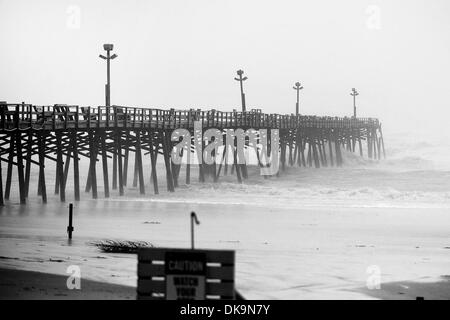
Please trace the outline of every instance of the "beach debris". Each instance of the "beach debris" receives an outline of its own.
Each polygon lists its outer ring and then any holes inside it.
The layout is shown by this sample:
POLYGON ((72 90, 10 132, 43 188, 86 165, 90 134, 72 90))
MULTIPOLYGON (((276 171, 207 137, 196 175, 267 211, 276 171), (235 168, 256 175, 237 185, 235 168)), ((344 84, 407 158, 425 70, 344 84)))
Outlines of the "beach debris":
POLYGON ((229 243, 240 243, 240 240, 219 240, 220 243, 224 243, 222 242, 229 243))
POLYGON ((108 253, 137 253, 138 249, 145 247, 149 248, 154 246, 152 244, 144 241, 139 241, 117 240, 101 240, 103 241, 93 242, 91 244, 97 247, 102 251, 108 253))
POLYGON ((157 221, 144 221, 143 224, 161 224, 161 222, 157 221))
POLYGON ((16 260, 21 260, 19 258, 15 257, 1 256, 0 255, 0 259, 16 260))

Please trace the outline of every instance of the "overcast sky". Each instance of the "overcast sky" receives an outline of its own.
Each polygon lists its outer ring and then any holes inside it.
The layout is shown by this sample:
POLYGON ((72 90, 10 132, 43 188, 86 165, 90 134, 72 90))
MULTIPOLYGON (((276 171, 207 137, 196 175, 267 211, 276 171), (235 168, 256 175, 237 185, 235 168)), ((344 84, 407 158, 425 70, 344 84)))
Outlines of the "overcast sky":
POLYGON ((183 1, 151 0, 118 1, 0 0, 0 100, 38 104, 64 103, 95 106, 104 104, 105 62, 97 56, 103 52, 102 43, 113 43, 118 58, 112 62, 112 103, 144 107, 179 108, 212 108, 227 110, 240 107, 239 85, 233 79, 237 69, 242 68, 249 79, 244 83, 248 108, 262 108, 265 112, 290 113, 295 111, 295 91, 291 88, 297 80, 305 86, 301 96, 301 114, 338 115, 352 115, 351 87, 356 87, 360 94, 357 101, 359 116, 379 117, 391 130, 397 120, 406 128, 443 128, 450 125, 450 0, 385 1, 345 0, 294 1, 238 0, 187 0, 183 1))

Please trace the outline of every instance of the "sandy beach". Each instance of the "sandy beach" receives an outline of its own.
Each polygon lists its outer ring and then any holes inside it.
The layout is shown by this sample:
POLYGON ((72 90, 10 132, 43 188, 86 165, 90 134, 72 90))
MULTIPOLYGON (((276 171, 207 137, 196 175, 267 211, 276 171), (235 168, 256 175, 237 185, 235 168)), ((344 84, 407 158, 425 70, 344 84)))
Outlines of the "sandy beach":
MULTIPOLYGON (((189 209, 198 213, 201 223, 196 232, 196 243, 199 248, 234 249, 237 255, 236 284, 239 291, 248 299, 366 299, 381 298, 407 299, 422 295, 427 299, 450 297, 448 225, 448 210, 428 209, 424 220, 423 209, 343 208, 262 209, 246 205, 222 206, 207 204, 189 205, 189 209), (367 283, 373 266, 379 268, 381 289, 367 289, 367 283)), ((83 285, 88 280, 129 288, 136 287, 136 256, 132 254, 114 254, 104 253, 90 243, 104 239, 121 239, 147 241, 158 247, 189 247, 188 215, 185 203, 146 202, 142 201, 115 201, 95 202, 96 210, 92 212, 93 201, 80 202, 76 207, 75 238, 69 243, 65 234, 67 205, 54 205, 55 214, 51 219, 37 214, 26 216, 28 228, 23 226, 24 216, 1 214, 0 266, 4 268, 51 273, 67 279, 67 268, 72 265, 80 266, 83 292, 78 296, 108 298, 107 287, 83 285), (104 290, 105 294, 92 294, 87 290, 104 290)), ((33 286, 45 291, 34 290, 37 299, 67 291, 64 280, 55 286, 49 284, 57 279, 37 283, 24 273, 14 274, 15 287, 10 287, 12 273, 2 273, 0 284, 9 288, 15 294, 24 288, 33 286)), ((48 275, 40 275, 38 279, 46 279, 48 275)), ((120 289, 116 299, 123 295, 120 289)))
POLYGON ((28 271, 8 269, 0 269, 0 277, 1 281, 0 292, 0 299, 5 300, 24 300, 47 299, 56 300, 65 299, 76 300, 80 299, 93 300, 91 299, 118 300, 135 299, 136 288, 89 280, 84 280, 80 290, 70 290, 65 286, 67 278, 66 276, 44 273, 28 271))
MULTIPOLYGON (((89 280, 83 280, 82 286, 80 290, 70 290, 64 287, 68 276, 29 271, 6 269, 0 269, 0 277, 1 281, 0 292, 0 300, 44 300, 48 299, 53 300, 75 300, 79 299, 88 300, 131 300, 136 298, 136 287, 118 285, 105 282, 101 282, 89 280)), ((422 297, 428 299, 448 299, 448 295, 450 283, 450 277, 446 276, 440 282, 413 282, 407 281, 390 283, 384 284, 380 290, 376 290, 360 289, 369 298, 381 299, 412 300, 422 297)))

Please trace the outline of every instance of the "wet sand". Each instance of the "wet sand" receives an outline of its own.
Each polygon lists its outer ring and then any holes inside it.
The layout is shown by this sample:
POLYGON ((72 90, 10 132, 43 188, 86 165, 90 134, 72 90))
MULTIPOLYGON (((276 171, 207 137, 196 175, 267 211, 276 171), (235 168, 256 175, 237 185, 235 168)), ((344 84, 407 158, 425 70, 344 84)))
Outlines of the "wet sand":
MULTIPOLYGON (((132 254, 116 254, 104 253, 90 243, 104 239, 133 240, 147 241, 158 247, 189 247, 189 210, 196 211, 202 224, 196 228, 196 248, 236 249, 236 287, 245 297, 251 299, 348 299, 403 298, 407 296, 393 292, 386 295, 377 289, 369 290, 364 289, 371 274, 369 268, 376 265, 380 271, 381 291, 388 283, 439 283, 449 274, 450 258, 448 231, 449 219, 448 210, 443 209, 317 208, 266 208, 238 205, 219 206, 210 204, 161 203, 135 200, 82 201, 76 205, 74 219, 75 229, 73 242, 68 242, 65 230, 67 225, 67 204, 46 205, 42 214, 36 206, 35 212, 18 214, 4 211, 0 218, 0 267, 65 275, 68 266, 75 265, 81 267, 82 281, 90 280, 130 287, 136 286, 136 256, 132 254)), ((420 295, 428 299, 432 297, 450 297, 450 288, 441 286, 438 293, 419 290, 410 296, 420 295)))
MULTIPOLYGON (((111 284, 111 283, 88 280, 82 280, 80 290, 75 289, 69 290, 66 285, 67 275, 59 275, 29 271, 6 269, 0 268, 0 300, 44 300, 48 299, 55 300, 75 300, 79 299, 90 300, 131 300, 136 298, 136 287, 111 284)), ((363 288, 356 290, 367 295, 367 299, 373 298, 378 299, 415 300, 413 299, 421 298, 429 300, 448 299, 450 291, 450 276, 444 276, 441 281, 424 283, 407 281, 381 284, 380 289, 374 290, 363 288)))
POLYGON ((78 299, 95 300, 105 299, 110 300, 124 300, 135 299, 136 295, 136 288, 89 280, 82 280, 80 290, 75 289, 69 290, 66 285, 67 275, 60 275, 28 271, 8 269, 0 268, 0 299, 3 300, 44 300, 48 299, 55 300, 63 299, 78 300, 78 299))

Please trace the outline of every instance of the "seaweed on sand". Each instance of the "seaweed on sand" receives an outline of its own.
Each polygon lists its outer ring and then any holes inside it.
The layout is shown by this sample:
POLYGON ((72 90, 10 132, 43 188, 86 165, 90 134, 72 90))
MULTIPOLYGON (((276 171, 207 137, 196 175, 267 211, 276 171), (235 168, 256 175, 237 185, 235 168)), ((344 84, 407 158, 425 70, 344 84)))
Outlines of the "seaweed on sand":
POLYGON ((93 245, 97 247, 102 251, 108 253, 137 253, 138 249, 143 247, 150 248, 154 246, 152 244, 144 241, 137 241, 115 240, 103 240, 96 242, 92 242, 92 246, 93 245))

